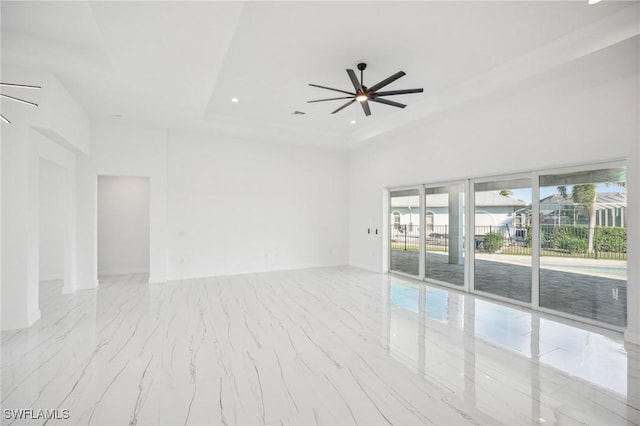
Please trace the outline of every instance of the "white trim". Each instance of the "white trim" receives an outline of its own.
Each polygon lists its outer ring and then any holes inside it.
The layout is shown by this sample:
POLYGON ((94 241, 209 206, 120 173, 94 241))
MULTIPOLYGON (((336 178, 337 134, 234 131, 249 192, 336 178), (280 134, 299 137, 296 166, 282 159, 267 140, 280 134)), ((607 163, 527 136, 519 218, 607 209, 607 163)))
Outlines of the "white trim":
POLYGON ((519 301, 519 300, 506 297, 480 290, 475 290, 469 293, 478 296, 482 296, 488 299, 497 300, 509 304, 515 305, 521 307, 527 308, 534 312, 534 310, 530 302, 519 301))
POLYGON ((420 280, 424 280, 426 272, 426 215, 425 188, 423 185, 419 187, 419 221, 418 225, 420 230, 419 235, 419 271, 418 275, 420 280))
POLYGON ((418 278, 420 277, 413 275, 400 271, 394 270, 390 270, 387 274, 392 275, 400 276, 404 278, 408 278, 417 281, 417 285, 418 284, 424 283, 424 281, 418 278))
POLYGON ((470 293, 475 293, 475 282, 474 278, 475 274, 475 184, 473 180, 469 179, 468 182, 468 196, 467 214, 469 226, 467 230, 467 245, 468 257, 465 261, 467 265, 468 274, 465 278, 466 285, 464 289, 470 293))
POLYGON ((454 289, 460 291, 465 292, 464 287, 464 285, 458 285, 451 283, 431 278, 427 277, 425 277, 423 281, 428 284, 433 284, 438 286, 445 287, 448 289, 454 289))
POLYGON ((589 318, 571 314, 565 312, 553 310, 548 308, 543 307, 539 307, 537 311, 557 317, 564 318, 579 323, 586 324, 600 328, 620 333, 625 333, 625 327, 617 326, 599 321, 589 318))
POLYGON ((95 289, 99 287, 99 281, 96 277, 96 279, 91 281, 89 284, 90 285, 82 286, 76 286, 76 289, 74 290, 88 290, 95 289))
POLYGON ((163 284, 167 282, 167 281, 166 277, 155 276, 151 276, 150 274, 148 281, 149 284, 163 284))
POLYGON ((465 182, 465 228, 466 226, 465 235, 465 260, 464 291, 471 292, 472 282, 472 277, 474 273, 474 262, 471 260, 474 259, 475 241, 475 232, 469 232, 475 229, 475 214, 469 214, 470 209, 474 202, 474 194, 471 190, 472 186, 471 182, 468 178, 465 182))
POLYGON ((39 274, 39 281, 48 281, 63 280, 64 278, 64 276, 63 275, 55 274, 39 274))
POLYGON ((385 188, 381 191, 383 195, 382 200, 382 224, 381 228, 382 260, 382 267, 380 268, 383 273, 389 272, 390 262, 390 235, 391 223, 389 219, 390 201, 390 191, 385 188))
POLYGON ((27 326, 25 327, 30 327, 41 318, 41 311, 39 308, 29 313, 27 319, 27 326))
POLYGON ((533 171, 531 180, 532 184, 531 188, 532 192, 531 215, 532 213, 531 228, 532 232, 531 241, 531 266, 532 270, 531 285, 531 304, 533 309, 539 309, 539 303, 540 265, 540 229, 539 225, 540 215, 540 198, 539 175, 533 171), (533 200, 539 200, 534 203, 533 200))
POLYGON ((144 267, 133 267, 135 268, 116 269, 98 270, 98 276, 107 276, 119 275, 142 274, 149 274, 149 269, 144 267))

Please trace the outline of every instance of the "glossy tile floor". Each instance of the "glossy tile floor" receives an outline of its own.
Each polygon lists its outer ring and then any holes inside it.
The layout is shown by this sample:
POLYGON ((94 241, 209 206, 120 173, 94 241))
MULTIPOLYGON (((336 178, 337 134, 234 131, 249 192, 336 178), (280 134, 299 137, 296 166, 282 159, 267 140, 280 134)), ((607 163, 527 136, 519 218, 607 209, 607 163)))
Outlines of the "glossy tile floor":
MULTIPOLYGON (((590 259, 541 257, 543 264, 540 270, 540 306, 556 311, 594 320, 622 328, 626 327, 626 285, 626 262, 618 263, 603 259, 590 259), (608 270, 620 269, 625 270, 617 277, 598 270, 608 270)), ((530 265, 531 257, 481 253, 474 258, 474 285, 476 290, 527 303, 531 303, 532 270, 530 265)), ((464 285, 464 264, 449 264, 445 254, 428 251, 426 259, 426 278, 462 286, 464 285)), ((418 274, 419 253, 413 251, 391 250, 391 265, 394 270, 414 275, 418 274)))
POLYGON ((47 424, 356 424, 367 425, 390 424, 639 424, 640 354, 625 347, 620 334, 579 325, 521 309, 387 275, 376 274, 349 267, 337 267, 212 278, 147 285, 143 277, 131 276, 102 280, 100 288, 62 296, 59 282, 46 282, 41 285, 42 319, 30 329, 2 333, 2 424, 43 424, 47 421, 7 420, 5 409, 68 409, 69 419, 51 421, 47 424))

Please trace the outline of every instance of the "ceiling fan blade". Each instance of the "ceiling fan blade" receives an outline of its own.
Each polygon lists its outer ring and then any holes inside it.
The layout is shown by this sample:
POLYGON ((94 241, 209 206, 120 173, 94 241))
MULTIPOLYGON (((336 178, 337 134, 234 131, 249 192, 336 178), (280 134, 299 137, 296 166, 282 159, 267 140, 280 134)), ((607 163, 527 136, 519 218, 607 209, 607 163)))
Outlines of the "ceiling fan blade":
POLYGON ((2 97, 10 99, 15 101, 18 102, 30 105, 37 107, 38 105, 38 104, 28 101, 11 96, 4 94, 0 94, 0 97, 2 97))
POLYGON ((307 101, 307 103, 314 103, 318 102, 329 101, 345 99, 351 99, 354 97, 352 96, 347 96, 345 97, 329 98, 325 99, 313 100, 307 101))
POLYGON ((425 90, 422 88, 418 88, 420 89, 412 89, 398 90, 390 91, 378 92, 374 94, 377 96, 386 96, 395 95, 406 94, 417 93, 421 93, 425 90))
POLYGON ((5 83, 1 83, 0 81, 0 86, 5 87, 23 88, 32 89, 41 89, 41 86, 27 85, 23 84, 5 83))
POLYGON ((362 106, 364 112, 366 116, 370 116, 371 114, 370 108, 367 101, 362 101, 364 102, 360 102, 362 106))
POLYGON ((339 108, 332 112, 331 114, 334 114, 338 112, 355 102, 355 99, 352 100, 343 105, 339 108))
POLYGON ((361 88, 361 86, 353 69, 348 69, 346 70, 353 85, 356 92, 358 92, 361 88))
POLYGON ((405 75, 406 75, 406 73, 402 71, 401 71, 397 73, 380 82, 369 88, 369 92, 374 92, 383 87, 391 83, 405 75))
POLYGON ((406 106, 407 105, 403 104, 397 102, 391 101, 385 99, 375 98, 371 98, 370 101, 384 104, 400 108, 405 108, 406 106))
POLYGON ((327 87, 314 84, 309 84, 309 86, 321 88, 338 92, 348 94, 354 96, 355 96, 355 93, 353 93, 338 89, 327 87))

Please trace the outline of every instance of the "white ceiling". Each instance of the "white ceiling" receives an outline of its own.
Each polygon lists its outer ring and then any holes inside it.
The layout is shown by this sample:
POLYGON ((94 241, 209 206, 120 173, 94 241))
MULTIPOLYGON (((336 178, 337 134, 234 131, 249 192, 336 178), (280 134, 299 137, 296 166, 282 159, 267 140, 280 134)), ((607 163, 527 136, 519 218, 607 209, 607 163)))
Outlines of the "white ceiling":
POLYGON ((206 2, 57 2, 1 1, 3 65, 25 66, 53 72, 91 116, 124 120, 174 128, 201 128, 220 120, 294 127, 344 136, 391 115, 403 112, 494 68, 629 6, 629 2, 606 1, 591 7, 585 1, 496 2, 484 1, 296 2, 206 2), (335 115, 330 114, 342 101, 307 104, 307 100, 333 97, 337 93, 307 86, 311 83, 351 90, 345 68, 355 68, 358 62, 369 63, 364 78, 369 86, 402 69, 408 75, 387 86, 387 90, 424 87, 424 93, 398 96, 393 99, 409 105, 405 110, 374 104, 371 117, 365 117, 357 103, 335 115), (294 110, 304 111, 306 115, 292 115, 294 110), (236 96, 241 102, 231 103, 236 96))

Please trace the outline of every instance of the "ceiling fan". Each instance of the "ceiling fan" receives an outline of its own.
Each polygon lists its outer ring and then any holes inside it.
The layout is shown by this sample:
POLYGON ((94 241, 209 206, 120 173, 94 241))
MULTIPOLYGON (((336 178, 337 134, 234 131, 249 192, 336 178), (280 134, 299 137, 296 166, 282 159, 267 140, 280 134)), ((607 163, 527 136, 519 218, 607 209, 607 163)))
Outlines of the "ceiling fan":
POLYGON ((350 96, 313 100, 307 102, 311 103, 345 99, 351 99, 330 114, 334 114, 338 112, 357 101, 360 103, 366 116, 372 115, 368 102, 370 101, 405 109, 406 105, 396 102, 381 98, 385 96, 418 93, 422 93, 424 88, 414 89, 383 91, 379 92, 377 91, 405 75, 405 72, 400 71, 370 87, 366 87, 363 83, 363 71, 366 69, 367 63, 360 63, 356 66, 360 72, 360 80, 359 82, 353 69, 346 70, 349 77, 353 85, 355 92, 351 92, 343 90, 312 84, 308 84, 311 86, 343 93, 350 96))
MULTIPOLYGON (((23 84, 5 83, 0 83, 0 87, 8 87, 24 89, 41 89, 41 86, 27 85, 23 84)), ((38 104, 2 93, 0 93, 0 97, 5 98, 21 103, 33 106, 38 107, 38 104)), ((11 121, 4 116, 5 115, 0 114, 0 119, 7 124, 11 124, 11 121)))

